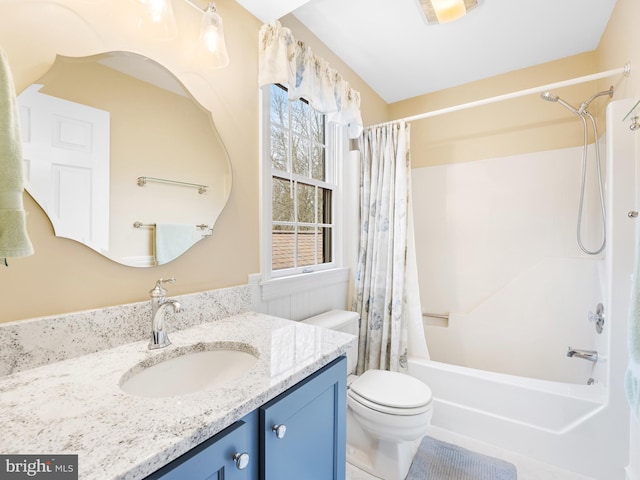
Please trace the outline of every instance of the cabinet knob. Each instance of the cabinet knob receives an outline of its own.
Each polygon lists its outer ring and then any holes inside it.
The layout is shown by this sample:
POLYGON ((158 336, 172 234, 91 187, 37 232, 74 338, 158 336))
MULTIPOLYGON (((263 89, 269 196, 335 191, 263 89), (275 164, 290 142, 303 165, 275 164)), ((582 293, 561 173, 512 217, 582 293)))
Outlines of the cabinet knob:
POLYGON ((249 454, 246 452, 242 452, 244 453, 235 453, 233 457, 233 459, 235 462, 237 469, 241 470, 246 468, 248 466, 250 458, 249 454))
POLYGON ((277 438, 280 439, 284 438, 286 433, 286 425, 281 424, 283 425, 275 425, 272 427, 272 431, 275 432, 277 438))

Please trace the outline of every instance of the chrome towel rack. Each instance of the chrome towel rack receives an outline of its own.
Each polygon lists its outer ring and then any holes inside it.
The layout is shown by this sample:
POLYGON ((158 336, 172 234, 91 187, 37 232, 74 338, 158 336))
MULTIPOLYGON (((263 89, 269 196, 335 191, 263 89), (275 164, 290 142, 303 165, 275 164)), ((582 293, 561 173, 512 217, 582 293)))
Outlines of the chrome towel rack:
MULTIPOLYGON (((155 228, 156 224, 155 223, 149 224, 145 224, 141 222, 137 221, 133 223, 133 227, 136 228, 141 228, 145 227, 150 228, 155 228)), ((200 229, 209 229, 210 227, 206 224, 196 224, 195 226, 200 229)))
POLYGON ((142 176, 137 178, 137 186, 144 186, 148 182, 154 182, 161 183, 178 185, 182 186, 198 188, 198 193, 201 194, 207 193, 208 185, 198 184, 185 182, 159 178, 153 177, 142 176))

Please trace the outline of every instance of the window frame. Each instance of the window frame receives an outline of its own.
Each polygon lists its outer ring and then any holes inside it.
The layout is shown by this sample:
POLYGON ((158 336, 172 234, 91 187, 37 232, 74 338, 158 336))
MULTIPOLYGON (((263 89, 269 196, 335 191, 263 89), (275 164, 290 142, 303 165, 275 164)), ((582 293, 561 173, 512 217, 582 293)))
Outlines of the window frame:
MULTIPOLYGON (((271 84, 260 87, 260 161, 261 165, 260 192, 260 219, 261 273, 263 282, 272 279, 277 279, 333 270, 341 266, 343 262, 342 193, 342 176, 339 166, 345 147, 346 129, 335 124, 325 121, 325 169, 326 177, 324 181, 301 175, 272 168, 270 145, 271 121, 271 84), (326 263, 273 270, 272 265, 272 239, 273 213, 272 209, 273 195, 273 188, 272 184, 274 176, 289 181, 299 182, 331 190, 331 223, 326 225, 331 225, 331 261, 326 263)), ((323 222, 317 222, 313 225, 319 225, 323 222)), ((287 222, 276 222, 281 225, 287 222)), ((318 251, 316 246, 316 256, 318 251)))

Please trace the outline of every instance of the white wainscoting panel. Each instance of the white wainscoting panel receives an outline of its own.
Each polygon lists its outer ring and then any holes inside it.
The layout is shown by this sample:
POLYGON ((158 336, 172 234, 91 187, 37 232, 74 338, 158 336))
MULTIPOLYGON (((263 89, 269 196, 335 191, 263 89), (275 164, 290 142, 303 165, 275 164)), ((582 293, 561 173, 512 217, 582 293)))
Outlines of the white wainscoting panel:
POLYGON ((298 321, 324 312, 333 309, 349 309, 348 289, 350 270, 346 268, 338 268, 330 270, 303 274, 292 277, 273 279, 263 282, 260 274, 249 275, 249 284, 251 288, 252 304, 252 310, 279 317, 298 321))

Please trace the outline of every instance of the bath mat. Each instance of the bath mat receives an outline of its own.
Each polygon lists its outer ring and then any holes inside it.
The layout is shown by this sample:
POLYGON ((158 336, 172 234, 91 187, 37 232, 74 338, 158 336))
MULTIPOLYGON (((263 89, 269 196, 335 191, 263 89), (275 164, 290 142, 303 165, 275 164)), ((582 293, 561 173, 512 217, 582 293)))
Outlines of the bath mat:
POLYGON ((421 443, 405 480, 517 480, 517 473, 515 466, 508 462, 488 456, 476 453, 466 449, 426 436, 421 443))

